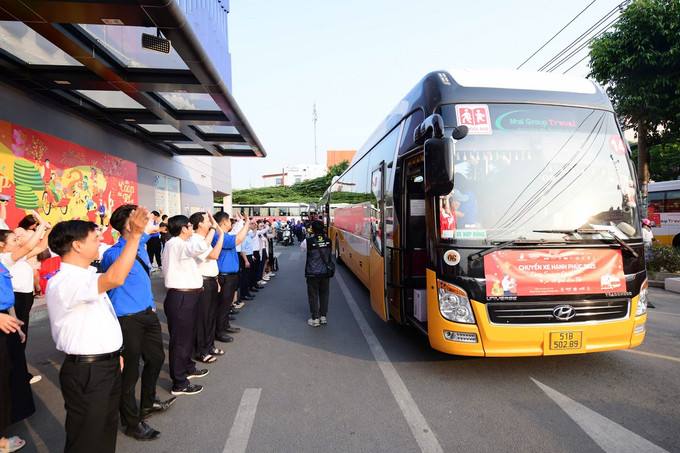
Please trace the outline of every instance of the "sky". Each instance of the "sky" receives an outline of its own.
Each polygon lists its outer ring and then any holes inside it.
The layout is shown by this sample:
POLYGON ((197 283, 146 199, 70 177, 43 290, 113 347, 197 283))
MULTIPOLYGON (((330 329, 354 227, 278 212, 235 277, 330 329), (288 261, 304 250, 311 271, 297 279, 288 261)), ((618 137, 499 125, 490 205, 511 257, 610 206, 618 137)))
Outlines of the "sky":
MULTIPOLYGON (((315 163, 314 128, 312 110, 315 103, 318 117, 316 125, 316 163, 326 165, 326 150, 358 150, 397 103, 429 72, 462 68, 516 69, 580 13, 578 17, 521 68, 535 72, 613 10, 622 0, 571 0, 564 2, 524 0, 481 0, 466 2, 458 0, 230 0, 228 36, 232 62, 233 95, 267 153, 267 158, 232 158, 232 189, 263 187, 262 175, 280 172, 285 167, 315 163)), ((553 72, 562 74, 588 54, 585 48, 553 72)), ((589 72, 586 59, 566 73, 584 78, 589 72)), ((603 29, 617 14, 596 29, 603 29)))

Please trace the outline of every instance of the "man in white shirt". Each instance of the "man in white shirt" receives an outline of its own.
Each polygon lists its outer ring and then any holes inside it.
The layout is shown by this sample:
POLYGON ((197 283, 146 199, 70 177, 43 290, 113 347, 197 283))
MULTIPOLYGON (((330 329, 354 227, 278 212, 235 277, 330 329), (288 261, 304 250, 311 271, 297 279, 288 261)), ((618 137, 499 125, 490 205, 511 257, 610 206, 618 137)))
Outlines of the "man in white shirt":
MULTIPOLYGON (((218 278, 219 270, 217 262, 222 245, 224 234, 218 229, 214 237, 217 241, 214 247, 195 259, 203 279, 203 291, 199 293, 197 316, 196 336, 195 343, 196 359, 204 363, 212 363, 216 361, 216 356, 225 354, 223 350, 215 347, 215 321, 218 303, 218 278)), ((202 242, 211 230, 219 227, 209 212, 197 212, 190 216, 189 221, 193 227, 193 234, 187 242, 202 242)))
POLYGON ((57 349, 67 353, 62 365, 59 378, 67 415, 65 423, 66 435, 65 452, 94 452, 102 453, 115 451, 119 416, 118 411, 121 389, 121 371, 123 364, 121 355, 122 333, 115 312, 106 292, 123 284, 134 263, 140 239, 150 218, 147 208, 140 207, 130 215, 130 236, 118 260, 104 274, 97 274, 95 268, 88 265, 98 258, 101 233, 95 223, 78 220, 62 222, 55 225, 49 238, 49 248, 63 259, 58 273, 49 280, 46 291, 46 300, 52 332, 57 349))
POLYGON ((187 242, 193 233, 193 226, 185 215, 177 215, 168 219, 168 232, 173 236, 166 244, 162 255, 164 282, 168 290, 164 305, 170 337, 169 346, 169 355, 170 376, 173 382, 171 393, 175 395, 187 395, 196 394, 202 391, 202 386, 189 383, 189 379, 202 377, 208 374, 208 369, 197 369, 191 358, 196 336, 196 321, 199 295, 203 290, 203 279, 195 259, 210 251, 210 245, 215 234, 215 228, 211 227, 203 241, 187 242))

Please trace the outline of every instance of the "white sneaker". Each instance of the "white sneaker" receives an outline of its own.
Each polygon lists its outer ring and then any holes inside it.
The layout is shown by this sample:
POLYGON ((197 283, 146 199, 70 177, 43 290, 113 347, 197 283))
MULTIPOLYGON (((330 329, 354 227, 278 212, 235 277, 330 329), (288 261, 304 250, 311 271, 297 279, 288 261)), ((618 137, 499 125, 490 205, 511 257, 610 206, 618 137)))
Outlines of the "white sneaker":
POLYGON ((308 321, 308 324, 313 327, 318 327, 320 326, 320 322, 319 319, 310 318, 308 321))
POLYGON ((277 274, 273 273, 269 272, 271 273, 266 274, 268 275, 266 276, 270 278, 275 276, 277 274))
POLYGON ((32 385, 40 381, 41 381, 42 377, 41 375, 33 375, 29 382, 32 385))
POLYGON ((327 323, 327 321, 326 316, 320 316, 319 321, 321 325, 326 325, 327 323))
POLYGON ((261 280, 257 282, 259 284, 257 285, 263 286, 267 284, 267 282, 263 280, 261 280))
POLYGON ((266 276, 262 278, 262 280, 267 282, 271 279, 267 276, 266 276))

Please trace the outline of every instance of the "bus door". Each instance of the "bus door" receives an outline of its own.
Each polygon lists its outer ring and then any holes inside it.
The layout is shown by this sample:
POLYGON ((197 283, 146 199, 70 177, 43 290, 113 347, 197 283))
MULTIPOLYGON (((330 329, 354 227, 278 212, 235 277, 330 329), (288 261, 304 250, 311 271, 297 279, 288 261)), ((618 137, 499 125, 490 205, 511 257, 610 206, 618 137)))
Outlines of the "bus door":
POLYGON ((407 161, 404 167, 404 202, 403 206, 404 218, 402 226, 402 268, 401 283, 403 298, 403 316, 410 323, 427 333, 425 322, 417 320, 414 315, 414 299, 415 291, 426 289, 427 242, 426 235, 426 209, 424 183, 424 175, 423 154, 418 154, 407 161))
POLYGON ((385 183, 384 179, 385 169, 385 164, 383 160, 371 173, 370 241, 369 242, 369 267, 370 297, 372 309, 386 322, 389 318, 388 310, 385 297, 385 243, 384 239, 385 207, 384 193, 385 183))

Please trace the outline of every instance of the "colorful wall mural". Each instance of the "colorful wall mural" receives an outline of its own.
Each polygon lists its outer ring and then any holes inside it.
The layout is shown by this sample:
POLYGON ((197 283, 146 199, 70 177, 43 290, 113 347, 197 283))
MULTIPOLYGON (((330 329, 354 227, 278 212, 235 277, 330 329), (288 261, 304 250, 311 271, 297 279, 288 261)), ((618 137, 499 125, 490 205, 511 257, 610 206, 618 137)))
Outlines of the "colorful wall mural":
POLYGON ((134 163, 10 123, 0 120, 0 193, 14 197, 7 207, 8 214, 6 222, 10 228, 15 228, 20 220, 33 210, 37 210, 41 216, 53 224, 63 220, 79 219, 93 221, 105 228, 104 240, 108 243, 113 243, 109 221, 112 211, 121 204, 138 203, 137 167, 134 163))

